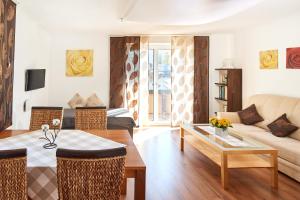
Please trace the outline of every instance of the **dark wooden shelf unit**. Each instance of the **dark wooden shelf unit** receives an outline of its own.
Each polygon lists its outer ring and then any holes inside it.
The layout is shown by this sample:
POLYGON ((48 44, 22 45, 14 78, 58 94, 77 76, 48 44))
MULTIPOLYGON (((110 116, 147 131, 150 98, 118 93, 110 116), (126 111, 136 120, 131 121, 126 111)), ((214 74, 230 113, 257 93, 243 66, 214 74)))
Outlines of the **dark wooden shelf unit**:
POLYGON ((242 108, 242 69, 238 68, 218 68, 214 70, 220 71, 219 72, 219 76, 220 78, 219 83, 215 83, 215 85, 219 88, 219 92, 223 87, 223 91, 225 86, 225 94, 226 92, 225 98, 215 97, 216 100, 220 103, 220 107, 219 111, 224 111, 231 112, 240 111, 242 108), (222 80, 224 76, 225 74, 227 77, 227 81, 222 80))

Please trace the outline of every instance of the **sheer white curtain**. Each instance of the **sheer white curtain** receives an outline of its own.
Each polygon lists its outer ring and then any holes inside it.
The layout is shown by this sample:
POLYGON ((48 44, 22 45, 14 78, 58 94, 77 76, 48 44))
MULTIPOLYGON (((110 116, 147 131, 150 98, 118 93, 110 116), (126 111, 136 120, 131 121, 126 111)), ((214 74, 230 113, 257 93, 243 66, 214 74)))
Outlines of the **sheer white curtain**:
POLYGON ((193 112, 194 90, 194 40, 193 36, 175 36, 171 38, 172 54, 172 118, 172 126, 177 126, 184 122, 191 123, 193 122, 193 112))
POLYGON ((147 125, 148 121, 149 104, 148 99, 149 99, 148 82, 148 67, 149 63, 148 59, 149 49, 149 37, 147 36, 141 36, 140 41, 140 75, 139 73, 140 79, 140 101, 139 107, 140 105, 139 122, 140 126, 142 126, 147 125))

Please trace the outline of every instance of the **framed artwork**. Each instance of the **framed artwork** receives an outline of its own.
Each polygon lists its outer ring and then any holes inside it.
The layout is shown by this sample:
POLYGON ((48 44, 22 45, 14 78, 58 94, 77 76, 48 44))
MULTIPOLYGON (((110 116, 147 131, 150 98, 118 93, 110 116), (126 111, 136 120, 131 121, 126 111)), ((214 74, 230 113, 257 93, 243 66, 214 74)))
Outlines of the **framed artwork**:
POLYGON ((291 69, 300 69, 300 47, 296 48, 287 48, 286 53, 286 68, 291 69))
POLYGON ((66 53, 66 76, 71 77, 76 77, 93 76, 93 50, 67 50, 66 53))
POLYGON ((260 68, 263 69, 277 69, 278 67, 278 50, 269 50, 265 51, 261 51, 260 54, 260 68))

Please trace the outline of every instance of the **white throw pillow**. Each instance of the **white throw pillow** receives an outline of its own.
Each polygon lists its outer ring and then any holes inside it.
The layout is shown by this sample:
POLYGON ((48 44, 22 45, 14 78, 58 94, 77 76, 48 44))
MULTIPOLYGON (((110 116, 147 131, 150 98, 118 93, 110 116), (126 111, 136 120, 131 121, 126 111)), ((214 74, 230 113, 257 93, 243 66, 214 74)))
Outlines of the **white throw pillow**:
POLYGON ((103 102, 102 102, 100 98, 98 98, 98 97, 95 93, 93 94, 89 97, 88 98, 86 102, 86 106, 89 107, 105 106, 103 102))
POLYGON ((76 93, 68 103, 69 106, 74 109, 77 107, 84 107, 86 104, 85 100, 77 93, 76 93))

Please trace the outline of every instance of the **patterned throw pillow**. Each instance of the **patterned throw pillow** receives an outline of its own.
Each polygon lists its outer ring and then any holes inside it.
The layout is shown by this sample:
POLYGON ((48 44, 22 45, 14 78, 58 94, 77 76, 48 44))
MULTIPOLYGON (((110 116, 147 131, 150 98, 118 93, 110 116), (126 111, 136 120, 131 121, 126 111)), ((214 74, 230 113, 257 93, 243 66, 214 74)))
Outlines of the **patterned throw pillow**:
POLYGON ((84 107, 86 104, 85 100, 77 93, 76 93, 68 103, 69 106, 74 109, 77 107, 84 107))
POLYGON ((278 137, 285 137, 289 135, 298 129, 299 128, 292 124, 291 123, 287 118, 286 114, 284 114, 268 125, 268 127, 271 130, 272 134, 278 137))
POLYGON ((262 121, 264 121, 264 120, 259 114, 257 111, 256 106, 253 104, 247 108, 243 110, 238 112, 238 114, 242 123, 246 125, 252 125, 262 121))
POLYGON ((98 96, 94 93, 94 94, 91 95, 87 100, 86 105, 87 107, 91 107, 104 106, 104 104, 98 96))

